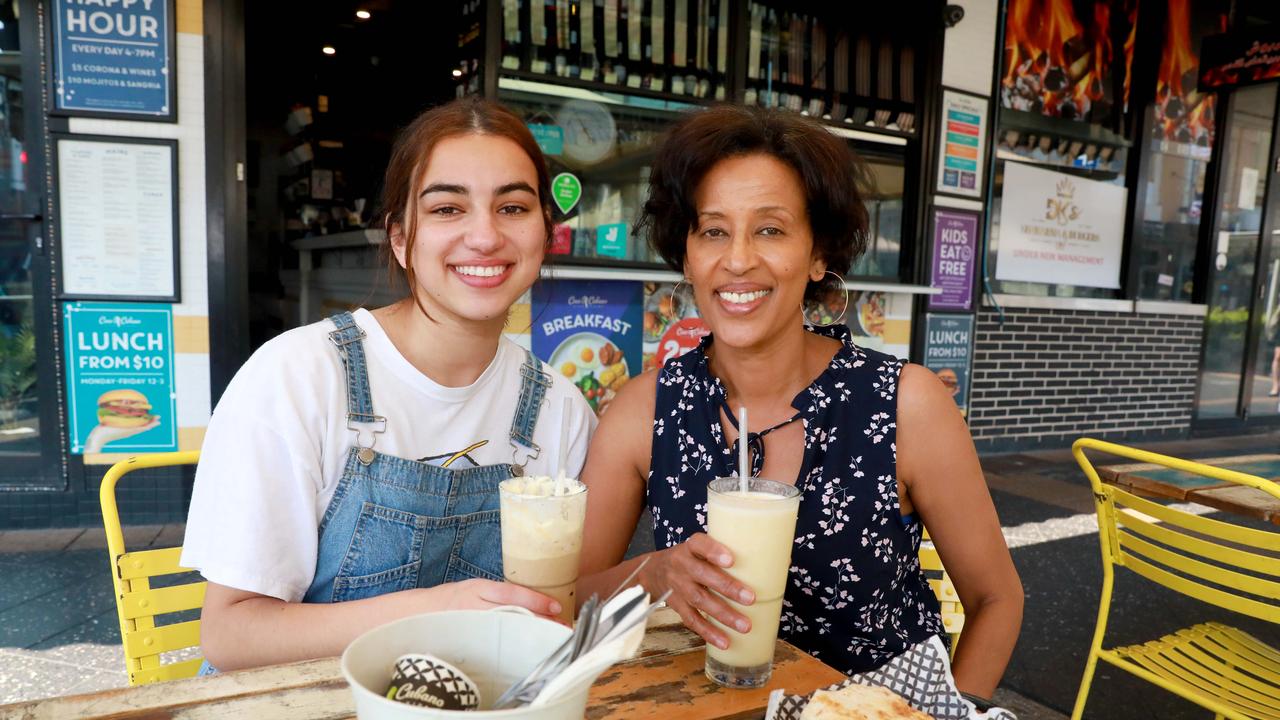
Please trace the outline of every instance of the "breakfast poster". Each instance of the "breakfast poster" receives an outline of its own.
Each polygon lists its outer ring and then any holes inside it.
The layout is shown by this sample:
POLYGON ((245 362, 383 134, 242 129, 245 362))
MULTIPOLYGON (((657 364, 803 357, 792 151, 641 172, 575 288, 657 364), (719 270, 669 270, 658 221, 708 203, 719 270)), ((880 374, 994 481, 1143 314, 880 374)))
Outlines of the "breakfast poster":
POLYGON ((178 450, 175 390, 172 307, 152 304, 75 302, 63 305, 65 355, 71 453, 78 454, 109 452, 161 452, 178 450))
POLYGON ((597 413, 603 411, 630 377, 640 373, 642 365, 642 283, 623 281, 560 280, 536 284, 532 291, 530 336, 533 353, 577 386, 597 413))

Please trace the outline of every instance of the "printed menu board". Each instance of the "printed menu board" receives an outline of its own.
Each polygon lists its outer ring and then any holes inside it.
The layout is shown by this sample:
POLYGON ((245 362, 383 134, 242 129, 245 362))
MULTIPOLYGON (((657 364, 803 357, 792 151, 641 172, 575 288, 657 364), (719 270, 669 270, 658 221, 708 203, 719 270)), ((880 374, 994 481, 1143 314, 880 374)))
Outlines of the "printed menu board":
POLYGON ((179 298, 177 271, 177 240, 176 141, 92 136, 64 135, 55 138, 62 297, 69 299, 120 299, 177 302, 179 298))
POLYGON ((938 168, 936 191, 975 198, 983 197, 983 171, 987 130, 987 99, 950 90, 945 90, 943 96, 940 146, 942 151, 938 168))
POLYGON ((597 413, 602 412, 632 375, 639 374, 642 364, 642 285, 638 282, 582 280, 558 280, 553 282, 540 282, 532 288, 531 317, 531 346, 534 354, 576 385, 597 413))

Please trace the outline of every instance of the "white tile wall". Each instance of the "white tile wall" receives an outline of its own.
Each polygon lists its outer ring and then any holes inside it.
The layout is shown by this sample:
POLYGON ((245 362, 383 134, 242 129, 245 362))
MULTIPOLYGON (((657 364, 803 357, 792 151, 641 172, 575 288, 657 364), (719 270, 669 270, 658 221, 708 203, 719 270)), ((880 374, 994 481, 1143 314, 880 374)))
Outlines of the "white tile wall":
POLYGON ((178 427, 205 427, 208 423, 212 411, 209 379, 210 367, 208 354, 174 353, 174 381, 178 390, 177 407, 178 427))
MULTIPOLYGON (((177 124, 83 118, 70 118, 70 132, 76 133, 178 139, 178 172, 181 303, 173 305, 174 314, 185 316, 208 316, 208 306, 203 41, 200 34, 178 33, 176 53, 178 106, 177 124)), ((178 427, 205 427, 211 413, 209 358, 207 354, 177 353, 175 357, 178 427)))
POLYGON ((942 84, 948 87, 988 96, 992 94, 997 31, 1000 0, 949 0, 948 4, 957 4, 964 8, 965 16, 956 26, 946 30, 943 60, 942 84))

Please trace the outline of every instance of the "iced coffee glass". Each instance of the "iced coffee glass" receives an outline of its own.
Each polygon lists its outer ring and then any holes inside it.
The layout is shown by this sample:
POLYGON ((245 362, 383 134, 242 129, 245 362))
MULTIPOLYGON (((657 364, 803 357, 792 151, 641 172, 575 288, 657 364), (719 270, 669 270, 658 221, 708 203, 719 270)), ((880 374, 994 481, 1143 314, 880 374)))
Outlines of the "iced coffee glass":
POLYGON ((729 648, 722 650, 710 644, 706 646, 705 674, 714 682, 727 687, 751 688, 763 686, 770 677, 800 498, 800 491, 792 485, 756 478, 748 478, 748 492, 742 492, 739 477, 716 479, 708 485, 707 523, 708 534, 733 552, 733 564, 726 572, 753 590, 756 601, 747 607, 725 597, 730 607, 749 618, 751 628, 745 635, 712 620, 729 638, 729 648))
POLYGON ((519 477, 500 482, 500 512, 504 577, 507 581, 533 589, 558 600, 562 607, 560 619, 572 625, 575 609, 575 587, 578 574, 587 496, 586 486, 575 480, 566 480, 559 486, 551 477, 519 477))

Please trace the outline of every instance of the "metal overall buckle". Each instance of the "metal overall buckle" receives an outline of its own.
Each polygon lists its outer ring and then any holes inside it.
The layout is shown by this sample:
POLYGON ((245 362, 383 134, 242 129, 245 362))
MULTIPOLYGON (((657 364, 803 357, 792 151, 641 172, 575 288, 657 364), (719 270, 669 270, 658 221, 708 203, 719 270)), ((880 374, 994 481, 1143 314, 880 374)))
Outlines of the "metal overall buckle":
POLYGON ((529 447, 533 452, 525 457, 523 462, 517 462, 517 458, 522 446, 511 440, 510 444, 512 448, 512 461, 511 465, 512 477, 521 477, 525 475, 525 469, 528 463, 537 459, 540 455, 540 446, 530 441, 529 447))
POLYGON ((374 447, 377 435, 386 431, 386 418, 382 416, 351 413, 348 416, 347 428, 356 434, 357 457, 362 464, 366 466, 370 465, 375 457, 374 447), (366 428, 360 426, 375 426, 367 428, 370 434, 370 440, 366 446, 363 442, 363 432, 366 428))

